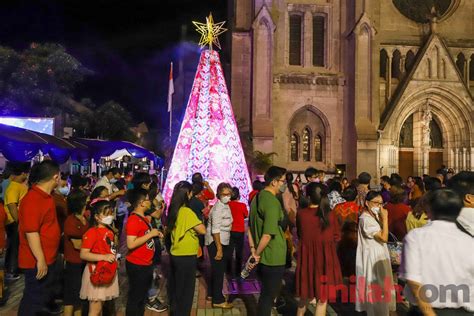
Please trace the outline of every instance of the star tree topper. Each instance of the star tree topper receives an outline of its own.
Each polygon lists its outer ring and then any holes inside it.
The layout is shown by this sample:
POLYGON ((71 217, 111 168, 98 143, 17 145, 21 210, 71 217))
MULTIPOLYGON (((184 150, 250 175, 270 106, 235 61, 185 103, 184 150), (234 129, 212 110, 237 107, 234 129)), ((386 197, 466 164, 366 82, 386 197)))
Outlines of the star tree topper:
POLYGON ((214 23, 213 19, 212 14, 211 12, 207 18, 206 16, 206 23, 202 23, 194 21, 192 22, 196 27, 196 31, 201 34, 201 38, 199 44, 202 48, 208 44, 211 51, 214 44, 218 49, 222 49, 221 48, 218 36, 228 30, 222 27, 226 21, 214 23))

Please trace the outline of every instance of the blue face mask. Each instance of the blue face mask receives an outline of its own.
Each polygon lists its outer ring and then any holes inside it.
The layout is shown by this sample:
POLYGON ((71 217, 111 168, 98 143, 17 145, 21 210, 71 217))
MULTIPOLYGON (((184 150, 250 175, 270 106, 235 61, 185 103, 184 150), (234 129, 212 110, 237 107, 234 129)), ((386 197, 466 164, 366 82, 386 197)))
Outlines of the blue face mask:
POLYGON ((69 186, 65 186, 65 187, 58 188, 60 189, 58 190, 62 195, 67 196, 69 194, 70 190, 69 186))

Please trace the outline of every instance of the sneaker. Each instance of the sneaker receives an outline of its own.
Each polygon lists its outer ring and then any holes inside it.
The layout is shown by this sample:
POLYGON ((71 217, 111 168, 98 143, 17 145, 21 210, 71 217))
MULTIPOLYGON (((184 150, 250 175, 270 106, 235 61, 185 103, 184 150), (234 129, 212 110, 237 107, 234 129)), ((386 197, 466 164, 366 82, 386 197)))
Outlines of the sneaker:
POLYGON ((216 304, 212 304, 212 307, 215 308, 227 309, 231 309, 233 308, 233 304, 228 302, 222 302, 224 303, 216 304))
POLYGON ((168 310, 168 305, 159 301, 157 298, 153 304, 146 304, 146 308, 149 310, 154 311, 160 313, 165 311, 168 310))
POLYGON ((279 298, 278 296, 274 303, 274 307, 277 309, 279 309, 286 305, 286 301, 283 299, 285 298, 283 298, 279 296, 279 298))
POLYGON ((18 274, 7 273, 5 276, 5 279, 8 281, 15 281, 20 279, 20 275, 18 274))

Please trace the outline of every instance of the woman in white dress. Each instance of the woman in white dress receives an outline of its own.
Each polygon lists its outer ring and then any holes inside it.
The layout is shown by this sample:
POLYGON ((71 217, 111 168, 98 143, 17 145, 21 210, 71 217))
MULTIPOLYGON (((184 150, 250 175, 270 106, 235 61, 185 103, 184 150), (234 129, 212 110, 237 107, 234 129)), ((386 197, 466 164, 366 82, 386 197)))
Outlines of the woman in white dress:
POLYGON ((390 311, 396 311, 395 296, 395 292, 393 288, 393 280, 389 252, 386 244, 388 239, 388 226, 387 211, 383 206, 383 200, 380 192, 370 191, 366 197, 365 206, 359 219, 358 232, 358 242, 356 258, 356 311, 360 312, 365 311, 368 316, 388 316, 390 311))

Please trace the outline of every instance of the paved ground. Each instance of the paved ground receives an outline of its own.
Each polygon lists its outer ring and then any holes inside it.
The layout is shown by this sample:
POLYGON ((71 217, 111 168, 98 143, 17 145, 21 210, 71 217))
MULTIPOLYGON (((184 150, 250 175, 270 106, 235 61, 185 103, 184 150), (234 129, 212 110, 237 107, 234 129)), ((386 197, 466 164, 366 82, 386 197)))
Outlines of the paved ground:
MULTIPOLYGON (((206 280, 209 276, 209 265, 204 265, 201 269, 203 276, 196 278, 196 286, 192 312, 192 316, 236 315, 248 316, 256 316, 256 309, 258 298, 258 294, 253 294, 230 296, 228 300, 233 302, 234 306, 232 310, 213 309, 210 302, 206 301, 206 280)), ((294 282, 295 261, 293 263, 293 268, 289 269, 285 275, 284 286, 282 289, 282 295, 285 301, 285 305, 278 309, 278 315, 287 316, 291 316, 296 315, 297 306, 297 302, 292 293, 295 293, 294 282)), ((9 285, 10 291, 10 296, 6 305, 0 308, 0 316, 10 316, 17 315, 18 306, 22 297, 23 287, 24 282, 23 278, 9 285)), ((124 316, 128 288, 127 279, 123 260, 122 260, 119 273, 120 293, 120 297, 116 300, 115 305, 117 310, 116 315, 124 316)), ((328 309, 327 315, 365 315, 362 313, 355 313, 353 304, 331 304, 328 309)), ((145 316, 167 316, 168 312, 158 313, 150 311, 146 311, 145 316)), ((163 274, 166 275, 168 264, 168 258, 165 254, 163 257, 163 274)), ((401 304, 398 308, 398 315, 402 316, 406 314, 406 307, 401 304)), ((163 285, 159 296, 166 298, 166 286, 163 285)), ((305 315, 312 315, 314 310, 311 306, 305 315)), ((245 259, 249 254, 249 249, 245 249, 245 259)), ((119 252, 126 254, 126 249, 122 248, 119 252)), ((121 245, 126 245, 123 241, 121 245)), ((251 274, 250 278, 254 277, 251 274)))
MULTIPOLYGON (((254 295, 246 295, 230 296, 229 300, 233 301, 234 309, 230 310, 213 309, 210 302, 206 301, 206 273, 202 277, 196 278, 196 287, 193 305, 192 316, 199 316, 230 315, 256 315, 256 306, 258 299, 258 294, 254 295)), ((294 268, 287 273, 285 280, 285 286, 282 290, 287 304, 278 310, 278 315, 290 316, 296 314, 296 310, 297 302, 292 294, 294 285, 292 280, 294 275, 294 268)), ((23 278, 10 285, 10 298, 5 306, 0 308, 0 316, 12 316, 17 314, 18 306, 22 296, 23 286, 23 278)), ((120 298, 116 300, 117 315, 124 316, 127 288, 128 288, 126 275, 122 264, 120 271, 120 290, 121 294, 120 298)), ((347 304, 332 304, 328 310, 327 315, 364 315, 354 312, 354 305, 347 304)), ((162 316, 168 315, 168 312, 160 313, 146 311, 145 316, 159 315, 162 316)), ((406 310, 403 306, 399 306, 399 315, 404 315, 406 310)), ((310 308, 306 315, 312 315, 313 308, 310 308)), ((160 296, 167 295, 163 291, 160 296)))

